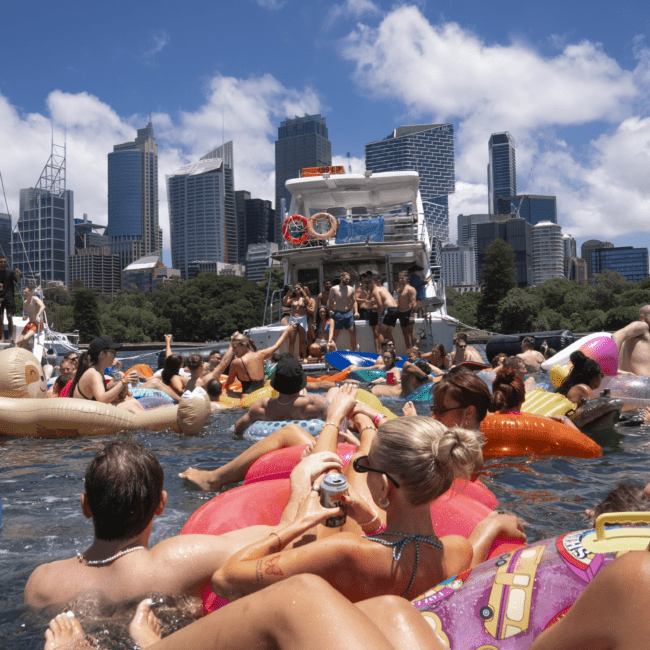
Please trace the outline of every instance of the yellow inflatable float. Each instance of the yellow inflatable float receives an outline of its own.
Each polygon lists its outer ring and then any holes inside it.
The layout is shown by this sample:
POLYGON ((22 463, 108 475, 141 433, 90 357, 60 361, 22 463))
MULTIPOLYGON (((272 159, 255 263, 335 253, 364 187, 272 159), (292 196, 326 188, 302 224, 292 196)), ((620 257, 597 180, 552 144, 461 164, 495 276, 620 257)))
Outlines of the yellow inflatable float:
POLYGON ((31 352, 16 347, 0 351, 0 434, 28 437, 53 438, 104 435, 140 429, 159 431, 166 429, 189 435, 197 434, 210 417, 211 407, 207 397, 197 397, 181 401, 179 405, 162 407, 134 414, 114 406, 93 401, 68 398, 46 398, 46 381, 43 368, 31 352))

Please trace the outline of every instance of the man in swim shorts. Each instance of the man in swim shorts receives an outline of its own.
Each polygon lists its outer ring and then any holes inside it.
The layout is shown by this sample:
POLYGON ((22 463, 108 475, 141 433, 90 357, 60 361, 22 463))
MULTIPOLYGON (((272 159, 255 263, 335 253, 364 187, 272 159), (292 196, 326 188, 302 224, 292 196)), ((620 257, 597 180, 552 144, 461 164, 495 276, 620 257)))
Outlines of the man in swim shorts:
POLYGON ((544 355, 540 352, 535 350, 535 341, 534 337, 524 337, 521 343, 522 352, 516 356, 523 359, 526 366, 526 371, 530 374, 537 374, 541 369, 541 363, 545 360, 544 355))
MULTIPOLYGON (((90 592, 112 602, 121 602, 151 592, 200 597, 210 584, 213 573, 234 553, 252 543, 268 536, 276 527, 254 526, 219 535, 184 535, 167 538, 149 549, 148 545, 154 518, 163 514, 168 497, 163 488, 163 470, 154 454, 142 444, 128 440, 117 440, 110 443, 96 455, 86 470, 81 506, 85 517, 93 521, 94 537, 90 547, 71 558, 43 564, 35 569, 28 580, 24 594, 24 603, 39 608, 70 601, 79 595, 90 592)), ((309 459, 291 478, 292 504, 285 509, 292 518, 299 501, 310 488, 315 467, 325 461, 309 459)))
POLYGON ((8 268, 8 261, 6 257, 0 255, 0 324, 1 328, 0 337, 0 343, 5 343, 4 320, 4 314, 6 311, 8 325, 9 337, 9 343, 13 343, 13 321, 12 319, 16 312, 14 299, 15 283, 20 280, 20 270, 16 268, 13 271, 8 268))
POLYGON ((393 340, 392 332, 398 319, 398 308, 397 303, 390 292, 383 286, 379 278, 374 278, 372 282, 373 284, 373 295, 377 303, 380 324, 379 329, 379 338, 381 343, 386 339, 393 340))
POLYGON ((381 347, 378 330, 378 313, 377 304, 372 292, 372 272, 368 271, 361 275, 361 283, 357 289, 355 295, 360 319, 365 320, 372 329, 376 352, 381 354, 381 347))
POLYGON ((290 305, 290 314, 289 325, 296 323, 298 324, 298 329, 289 331, 289 350, 293 350, 297 334, 299 338, 299 356, 304 360, 307 356, 307 345, 308 317, 314 312, 312 301, 308 296, 301 284, 297 283, 290 292, 289 291, 283 300, 283 305, 290 305))
POLYGON ((45 310, 45 306, 43 302, 34 295, 34 287, 30 286, 26 286, 23 290, 23 309, 26 314, 29 321, 25 326, 16 343, 17 346, 30 350, 30 342, 39 330, 39 322, 41 317, 45 310))
POLYGON ((356 331, 354 319, 359 316, 357 306, 354 287, 350 286, 350 275, 346 270, 340 273, 340 284, 332 288, 329 295, 328 304, 328 310, 332 314, 335 325, 335 329, 333 335, 333 340, 335 344, 342 329, 348 330, 350 338, 350 350, 355 351, 357 347, 356 338, 356 331))
POLYGON ((416 311, 416 291, 408 282, 408 271, 401 271, 399 274, 399 280, 397 292, 398 304, 398 316, 405 343, 407 349, 413 347, 415 343, 413 330, 414 326, 414 319, 416 311))
POLYGON ((645 305, 639 309, 639 320, 632 323, 614 333, 612 337, 619 350, 619 370, 650 378, 650 334, 649 330, 650 320, 650 305, 645 305))

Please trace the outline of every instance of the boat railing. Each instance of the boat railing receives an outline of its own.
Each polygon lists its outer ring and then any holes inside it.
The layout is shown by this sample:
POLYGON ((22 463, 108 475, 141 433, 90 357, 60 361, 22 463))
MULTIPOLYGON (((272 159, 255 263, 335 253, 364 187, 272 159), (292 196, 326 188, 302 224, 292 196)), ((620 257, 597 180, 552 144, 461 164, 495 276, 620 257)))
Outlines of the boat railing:
POLYGON ((265 305, 265 310, 263 320, 263 326, 266 326, 267 312, 269 316, 269 324, 276 322, 280 322, 282 317, 282 289, 275 289, 272 293, 267 305, 265 305), (273 311, 276 299, 277 301, 277 318, 273 319, 273 311))

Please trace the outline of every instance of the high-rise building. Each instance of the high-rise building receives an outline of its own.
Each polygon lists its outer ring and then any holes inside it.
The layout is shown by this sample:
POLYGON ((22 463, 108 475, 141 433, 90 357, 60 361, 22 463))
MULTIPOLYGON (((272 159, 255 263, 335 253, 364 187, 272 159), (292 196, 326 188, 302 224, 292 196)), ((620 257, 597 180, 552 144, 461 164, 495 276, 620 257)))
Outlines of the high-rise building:
POLYGON ((12 258, 11 236, 12 230, 12 224, 11 215, 3 213, 0 213, 0 255, 5 256, 8 261, 8 267, 11 268, 12 258))
POLYGON ((121 271, 119 255, 111 253, 109 245, 103 247, 84 247, 68 257, 70 283, 71 287, 75 281, 81 281, 86 288, 98 290, 102 294, 114 299, 121 288, 121 271))
POLYGON ((482 281, 482 271, 485 261, 485 249, 497 238, 504 240, 513 250, 515 254, 516 279, 519 287, 525 287, 532 284, 532 226, 522 218, 506 218, 502 220, 477 224, 477 252, 478 258, 477 281, 480 285, 482 281))
POLYGON ((557 224, 557 204, 555 196, 532 195, 520 195, 500 198, 497 201, 499 211, 494 214, 515 214, 524 219, 533 226, 543 221, 549 221, 557 224))
POLYGON ((563 244, 563 254, 565 258, 569 258, 573 257, 577 258, 577 244, 575 239, 569 234, 564 234, 562 238, 563 244))
POLYGON ((579 284, 585 284, 587 280, 587 267, 584 259, 573 256, 573 257, 564 257, 564 269, 565 279, 569 281, 573 281, 579 284))
POLYGON ((271 242, 252 244, 248 247, 247 254, 245 277, 250 280, 258 282, 262 280, 266 270, 270 268, 269 259, 272 253, 278 251, 278 244, 271 242))
POLYGON ((282 121, 278 131, 278 138, 275 144, 275 223, 273 241, 279 244, 282 240, 281 226, 284 216, 281 211, 281 200, 285 198, 286 210, 290 207, 291 195, 285 186, 286 181, 300 176, 300 171, 306 167, 313 167, 330 166, 332 158, 331 149, 326 123, 326 119, 319 114, 311 115, 306 114, 302 117, 297 116, 293 119, 288 118, 282 121))
POLYGON ((272 207, 270 201, 259 199, 248 199, 245 203, 246 216, 245 221, 246 242, 247 248, 251 244, 265 243, 272 240, 275 221, 275 212, 272 207))
POLYGON ((12 241, 12 249, 13 265, 20 270, 24 278, 28 281, 43 283, 57 281, 69 286, 68 257, 74 251, 74 196, 71 190, 66 189, 66 161, 65 146, 52 144, 52 152, 35 187, 20 190, 20 213, 12 241))
POLYGON ((229 264, 220 262, 196 260, 189 263, 188 268, 188 279, 194 279, 201 273, 209 273, 224 276, 226 275, 244 277, 245 271, 244 265, 238 264, 229 264))
POLYGON ((158 189, 158 149, 154 136, 153 126, 150 120, 146 127, 138 130, 136 139, 132 142, 115 145, 113 152, 108 154, 108 223, 105 234, 117 245, 112 247, 113 252, 120 255, 122 268, 142 256, 155 255, 162 256, 162 231, 159 226, 158 189))
MULTIPOLYGON (((207 158, 183 167, 173 174, 166 176, 170 224, 172 267, 180 269, 183 279, 189 279, 189 264, 194 261, 208 261, 231 263, 229 253, 227 225, 235 220, 235 195, 233 185, 232 169, 220 158, 207 158)), ((238 260, 236 249, 234 263, 238 260)))
POLYGON ((161 283, 176 279, 180 279, 180 271, 177 269, 165 267, 157 255, 145 256, 135 261, 122 270, 122 284, 125 289, 130 289, 134 288, 140 292, 151 292, 161 283))
POLYGON ((246 201, 251 198, 251 193, 244 190, 235 191, 235 203, 236 219, 238 226, 239 237, 238 238, 238 262, 245 265, 247 247, 246 236, 246 201))
MULTIPOLYGON (((432 245, 432 257, 437 254, 441 242, 449 240, 449 220, 448 195, 455 192, 454 128, 452 123, 403 126, 398 127, 385 139, 366 144, 365 153, 366 170, 374 172, 381 172, 413 170, 418 172, 420 180, 419 188, 423 203, 424 213, 429 235, 437 239, 436 245, 432 245)), ((432 259, 432 267, 440 267, 441 259, 432 259)))
POLYGON ((96 224, 88 220, 88 215, 84 213, 82 219, 75 218, 75 223, 74 227, 75 231, 74 245, 75 251, 87 248, 102 247, 110 246, 111 242, 111 238, 97 231, 104 231, 107 226, 96 224))
POLYGON ((544 284, 547 280, 564 278, 564 255, 561 225, 546 221, 532 226, 533 279, 533 284, 537 286, 544 284))
POLYGON ((488 185, 488 206, 490 215, 510 213, 511 209, 506 209, 506 205, 499 205, 499 198, 512 197, 517 194, 516 173, 515 141, 509 132, 493 133, 488 142, 489 160, 487 169, 488 185))
POLYGON ((455 245, 451 243, 447 243, 442 246, 442 266, 441 271, 445 284, 450 286, 475 285, 476 281, 475 248, 470 245, 455 245))
POLYGON ((602 273, 606 270, 617 271, 630 282, 639 282, 648 278, 649 268, 648 248, 636 248, 628 246, 626 247, 600 248, 592 250, 591 254, 592 268, 592 274, 602 273))
POLYGON ((581 258, 585 260, 587 267, 587 279, 592 278, 594 272, 592 268, 592 252, 599 249, 608 248, 613 248, 614 244, 611 242, 596 240, 588 240, 581 245, 581 258))
POLYGON ((477 242, 476 228, 478 223, 485 223, 490 221, 490 214, 480 214, 464 215, 460 214, 457 218, 457 242, 459 246, 472 246, 474 250, 474 285, 476 282, 476 271, 478 267, 477 242))

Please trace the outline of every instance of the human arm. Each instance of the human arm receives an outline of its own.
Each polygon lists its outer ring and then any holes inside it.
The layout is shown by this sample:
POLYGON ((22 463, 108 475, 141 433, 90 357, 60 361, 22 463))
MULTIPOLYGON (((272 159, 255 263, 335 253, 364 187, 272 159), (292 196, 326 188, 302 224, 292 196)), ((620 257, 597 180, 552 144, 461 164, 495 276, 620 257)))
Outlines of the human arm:
POLYGON ((316 309, 316 300, 313 298, 309 298, 305 296, 306 303, 306 308, 307 316, 312 316, 314 313, 316 309))
POLYGON ((232 345, 231 345, 215 369, 205 374, 202 379, 202 385, 206 384, 213 379, 219 379, 226 369, 230 363, 234 355, 234 351, 232 345))
POLYGON ((485 561, 489 551, 496 538, 500 535, 510 539, 526 541, 526 536, 523 530, 523 520, 513 515, 501 514, 495 511, 491 513, 484 519, 476 525, 468 539, 473 549, 473 555, 471 565, 473 567, 485 561))
POLYGON ((293 330, 297 330, 298 324, 294 323, 287 326, 278 339, 271 347, 265 349, 260 351, 260 353, 264 360, 270 359, 275 352, 280 348, 285 339, 289 334, 293 330))
POLYGON ((35 302, 39 309, 35 317, 34 322, 38 322, 40 319, 46 308, 44 302, 38 298, 33 296, 32 301, 35 302))
MULTIPOLYGON (((94 397, 97 402, 108 404, 117 399, 123 389, 131 379, 131 375, 137 374, 134 371, 117 382, 110 388, 106 390, 103 378, 97 370, 90 368, 84 374, 80 380, 79 384, 83 383, 83 395, 94 397)), ((76 390, 80 390, 78 385, 76 390)))
POLYGON ((410 288, 409 297, 410 298, 409 305, 409 309, 412 313, 412 317, 414 317, 417 303, 417 295, 416 290, 412 287, 408 287, 410 288))
POLYGON ((294 293, 294 291, 292 288, 291 290, 287 292, 287 294, 283 297, 282 302, 283 306, 287 307, 291 305, 291 301, 294 293))
POLYGON ((257 401, 248 411, 243 417, 239 419, 235 425, 234 430, 235 435, 242 435, 247 428, 257 421, 262 420, 265 414, 265 409, 268 402, 268 398, 266 398, 257 401))
POLYGON ((649 324, 643 321, 634 321, 625 327, 619 330, 612 335, 612 338, 616 344, 620 352, 622 344, 629 339, 645 336, 649 331, 649 324))
POLYGON ((335 326, 333 318, 329 318, 327 322, 328 336, 328 344, 332 343, 334 334, 335 326))
POLYGON ((171 343, 172 339, 172 335, 170 334, 166 334, 164 335, 166 350, 166 358, 170 356, 172 354, 171 343))

